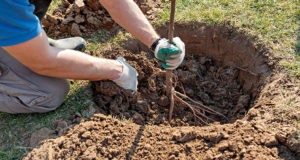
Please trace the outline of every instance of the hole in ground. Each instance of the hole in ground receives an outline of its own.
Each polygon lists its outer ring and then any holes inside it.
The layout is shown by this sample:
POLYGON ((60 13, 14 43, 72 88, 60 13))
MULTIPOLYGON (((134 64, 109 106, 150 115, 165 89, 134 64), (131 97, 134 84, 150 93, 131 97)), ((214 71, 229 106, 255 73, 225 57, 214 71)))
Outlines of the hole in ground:
MULTIPOLYGON (((232 123, 244 117, 249 109, 253 106, 255 99, 258 96, 260 89, 264 84, 266 77, 270 75, 271 69, 268 64, 268 58, 263 55, 268 51, 261 49, 256 49, 251 41, 241 34, 231 28, 221 27, 210 27, 203 24, 177 24, 175 27, 175 36, 179 36, 186 43, 186 57, 182 65, 173 72, 175 74, 174 85, 176 91, 183 93, 200 102, 210 108, 221 113, 227 117, 228 121, 222 118, 211 115, 207 113, 205 115, 221 123, 232 123)), ((158 72, 161 68, 161 64, 145 46, 135 39, 130 39, 121 43, 123 47, 107 50, 102 53, 103 57, 115 59, 119 56, 125 57, 128 63, 136 68, 139 74, 138 81, 139 79, 138 91, 133 97, 131 93, 120 88, 111 81, 101 81, 93 82, 94 99, 99 108, 100 112, 107 115, 112 115, 121 118, 132 119, 136 124, 168 125, 169 106, 165 91, 165 78, 164 74, 152 75, 158 72)), ((198 121, 195 122, 193 114, 189 108, 183 104, 175 103, 173 118, 171 126, 181 126, 204 125, 198 121)), ((163 37, 167 36, 167 27, 160 27, 158 30, 163 37)))

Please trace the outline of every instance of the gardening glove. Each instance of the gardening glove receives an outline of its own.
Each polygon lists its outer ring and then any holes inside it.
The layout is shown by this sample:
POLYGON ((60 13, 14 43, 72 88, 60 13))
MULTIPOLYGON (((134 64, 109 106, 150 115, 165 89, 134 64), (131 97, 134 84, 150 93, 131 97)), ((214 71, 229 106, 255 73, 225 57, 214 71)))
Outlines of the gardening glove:
MULTIPOLYGON (((162 66, 166 69, 176 69, 182 62, 184 58, 185 54, 185 45, 181 40, 179 37, 175 37, 174 39, 173 37, 173 43, 169 43, 167 39, 164 38, 159 40, 156 45, 154 52, 155 53, 155 57, 163 61, 164 62, 162 66)), ((155 45, 154 43, 153 45, 155 45)))
POLYGON ((113 80, 116 84, 125 89, 133 90, 134 92, 137 91, 138 80, 137 79, 138 74, 135 68, 134 68, 127 63, 124 58, 120 57, 118 57, 117 60, 123 64, 123 71, 121 75, 118 79, 113 80))

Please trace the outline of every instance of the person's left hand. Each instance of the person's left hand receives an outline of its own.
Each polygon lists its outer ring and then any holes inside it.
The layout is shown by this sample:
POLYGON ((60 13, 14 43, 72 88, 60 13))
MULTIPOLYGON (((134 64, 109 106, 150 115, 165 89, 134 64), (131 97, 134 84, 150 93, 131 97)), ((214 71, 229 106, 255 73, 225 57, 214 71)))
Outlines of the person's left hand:
POLYGON ((134 92, 137 91, 138 79, 137 81, 138 74, 136 70, 136 69, 129 65, 123 57, 118 57, 117 59, 121 64, 122 62, 123 67, 123 71, 121 75, 118 79, 113 80, 116 84, 125 89, 133 90, 134 92))
POLYGON ((155 55, 155 57, 163 61, 164 62, 162 66, 166 69, 176 69, 182 62, 184 58, 185 54, 185 45, 178 36, 177 38, 173 38, 173 43, 169 43, 167 39, 164 38, 164 39, 159 40, 157 45, 154 51, 155 55))

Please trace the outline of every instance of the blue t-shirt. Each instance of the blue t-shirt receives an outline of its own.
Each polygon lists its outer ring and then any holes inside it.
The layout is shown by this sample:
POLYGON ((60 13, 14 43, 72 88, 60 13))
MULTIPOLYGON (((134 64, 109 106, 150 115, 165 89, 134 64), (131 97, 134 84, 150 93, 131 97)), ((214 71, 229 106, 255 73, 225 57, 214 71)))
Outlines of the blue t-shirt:
POLYGON ((15 45, 20 43, 25 42, 39 35, 42 29, 39 20, 34 14, 34 5, 30 4, 28 0, 0 0, 0 47, 7 46, 15 45))

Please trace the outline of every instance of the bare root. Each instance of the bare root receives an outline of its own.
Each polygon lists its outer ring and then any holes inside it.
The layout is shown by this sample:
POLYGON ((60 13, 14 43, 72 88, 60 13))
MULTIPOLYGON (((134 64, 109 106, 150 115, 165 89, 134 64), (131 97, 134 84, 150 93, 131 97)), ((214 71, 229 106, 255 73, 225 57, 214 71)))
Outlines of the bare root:
MULTIPOLYGON (((183 104, 193 112, 195 123, 199 121, 204 124, 207 125, 208 123, 215 122, 215 120, 207 116, 206 114, 210 114, 212 115, 221 117, 228 121, 227 117, 220 113, 204 105, 200 102, 194 100, 187 96, 185 93, 183 94, 177 91, 176 92, 174 88, 172 85, 172 80, 174 76, 176 84, 181 84, 177 82, 178 80, 176 76, 171 72, 159 70, 155 72, 149 77, 148 84, 149 88, 152 92, 153 91, 157 90, 152 86, 155 86, 155 77, 162 74, 166 75, 167 83, 167 93, 169 89, 169 93, 166 94, 170 99, 169 120, 170 122, 172 119, 173 112, 174 108, 174 100, 175 102, 183 104)), ((182 85, 178 86, 183 90, 184 93, 184 89, 182 85)))

